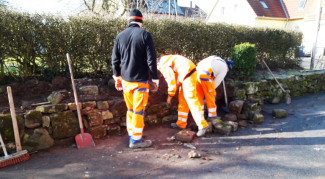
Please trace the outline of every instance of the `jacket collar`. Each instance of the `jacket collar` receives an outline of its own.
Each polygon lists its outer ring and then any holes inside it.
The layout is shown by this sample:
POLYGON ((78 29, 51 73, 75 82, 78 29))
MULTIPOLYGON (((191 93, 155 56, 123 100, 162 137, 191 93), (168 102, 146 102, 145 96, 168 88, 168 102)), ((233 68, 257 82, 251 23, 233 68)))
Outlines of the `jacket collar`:
POLYGON ((127 26, 130 27, 141 27, 137 24, 135 23, 131 23, 127 26))

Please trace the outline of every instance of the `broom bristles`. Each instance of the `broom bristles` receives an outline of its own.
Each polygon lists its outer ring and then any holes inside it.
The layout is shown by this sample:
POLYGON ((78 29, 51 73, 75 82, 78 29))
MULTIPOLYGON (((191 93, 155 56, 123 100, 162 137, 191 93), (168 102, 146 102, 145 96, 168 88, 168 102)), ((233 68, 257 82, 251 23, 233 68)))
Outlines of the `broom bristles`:
POLYGON ((3 157, 0 158, 0 168, 4 168, 4 167, 12 165, 17 164, 24 161, 29 160, 30 157, 26 150, 24 150, 19 152, 3 157))

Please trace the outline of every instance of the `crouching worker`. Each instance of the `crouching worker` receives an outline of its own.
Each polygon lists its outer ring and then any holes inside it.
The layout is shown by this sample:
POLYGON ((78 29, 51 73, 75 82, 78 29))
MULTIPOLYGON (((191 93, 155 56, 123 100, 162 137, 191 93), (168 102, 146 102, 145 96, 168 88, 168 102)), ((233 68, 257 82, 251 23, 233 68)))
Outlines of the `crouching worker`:
POLYGON ((158 64, 158 68, 163 75, 168 85, 168 96, 167 103, 171 104, 170 103, 172 98, 176 93, 178 85, 179 87, 179 96, 178 115, 178 119, 176 123, 172 123, 171 126, 175 128, 177 127, 182 129, 186 128, 188 115, 190 110, 193 117, 199 129, 196 135, 200 137, 204 135, 208 128, 207 122, 204 118, 204 112, 202 107, 203 103, 203 98, 198 97, 203 95, 199 95, 197 89, 198 85, 200 85, 197 80, 196 66, 193 62, 186 58, 182 56, 178 55, 168 55, 160 58, 158 64))
POLYGON ((128 27, 116 37, 112 54, 112 66, 116 89, 123 92, 125 102, 128 109, 126 116, 126 121, 129 138, 129 148, 143 148, 151 146, 152 144, 151 140, 142 141, 142 137, 144 125, 144 116, 149 94, 149 81, 151 76, 155 89, 151 90, 154 92, 158 90, 158 84, 159 80, 157 74, 156 52, 152 38, 150 33, 142 29, 142 13, 136 9, 132 9, 130 14, 128 27))
POLYGON ((198 80, 201 85, 202 88, 197 88, 199 89, 199 93, 203 93, 207 104, 208 112, 208 118, 212 118, 217 116, 216 95, 216 89, 224 79, 228 71, 232 69, 234 62, 231 60, 224 60, 221 58, 217 56, 211 56, 207 58, 206 58, 199 62, 197 66, 198 80))

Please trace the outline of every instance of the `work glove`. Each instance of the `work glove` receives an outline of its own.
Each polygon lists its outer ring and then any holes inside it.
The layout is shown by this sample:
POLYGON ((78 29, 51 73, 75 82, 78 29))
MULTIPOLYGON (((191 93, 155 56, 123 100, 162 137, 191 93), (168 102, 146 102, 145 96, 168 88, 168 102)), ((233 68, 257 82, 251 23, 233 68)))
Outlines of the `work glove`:
POLYGON ((169 95, 168 94, 167 103, 167 104, 171 105, 171 101, 173 97, 169 95))
POLYGON ((121 76, 115 77, 117 76, 113 76, 113 78, 115 81, 115 87, 118 91, 122 91, 123 90, 122 85, 122 80, 121 76))
POLYGON ((159 85, 159 79, 154 79, 152 81, 153 83, 152 84, 154 88, 150 91, 154 93, 158 91, 159 85))

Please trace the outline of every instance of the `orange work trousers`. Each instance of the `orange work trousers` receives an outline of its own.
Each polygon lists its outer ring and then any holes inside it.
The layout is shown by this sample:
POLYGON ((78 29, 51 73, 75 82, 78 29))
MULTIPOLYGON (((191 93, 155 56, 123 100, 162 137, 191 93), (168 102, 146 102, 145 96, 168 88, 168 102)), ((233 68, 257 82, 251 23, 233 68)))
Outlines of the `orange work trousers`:
POLYGON ((200 84, 198 82, 197 78, 197 74, 195 71, 191 76, 187 77, 180 85, 179 98, 178 112, 178 116, 177 125, 183 128, 186 128, 187 124, 187 120, 189 112, 190 110, 194 120, 200 130, 201 129, 205 128, 208 126, 207 122, 204 118, 203 101, 203 94, 199 94, 198 88, 200 84))
POLYGON ((134 143, 141 142, 142 140, 143 131, 144 125, 144 119, 145 109, 148 101, 149 91, 149 85, 148 81, 138 82, 129 82, 122 80, 123 92, 124 97, 128 111, 127 110, 126 121, 128 134, 130 139, 130 143, 134 143))
POLYGON ((199 93, 202 94, 203 92, 207 105, 208 113, 208 117, 216 117, 217 115, 217 107, 215 101, 217 92, 216 94, 216 92, 214 83, 212 79, 208 75, 204 74, 199 74, 199 82, 201 85, 202 86, 198 88, 199 93))

